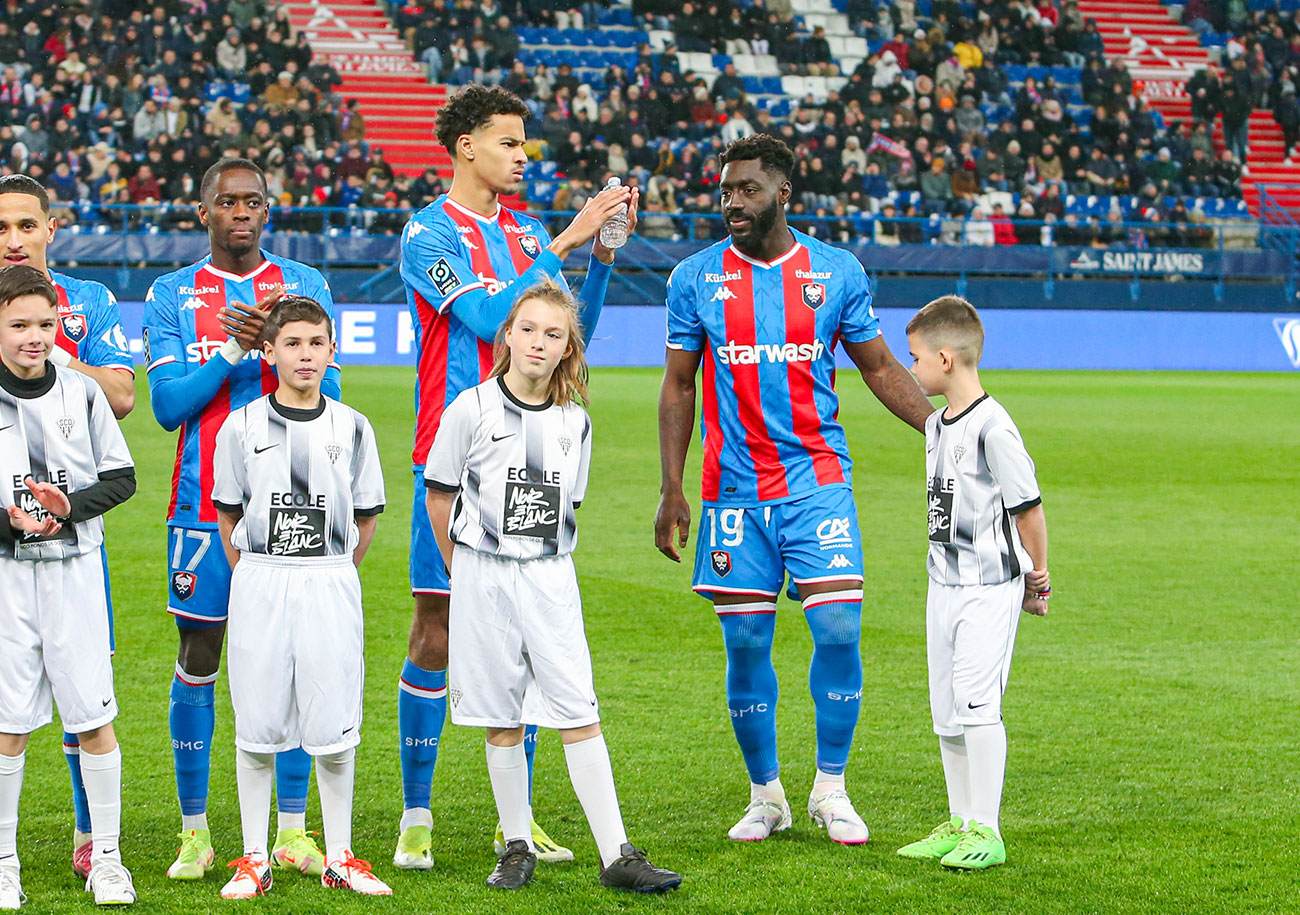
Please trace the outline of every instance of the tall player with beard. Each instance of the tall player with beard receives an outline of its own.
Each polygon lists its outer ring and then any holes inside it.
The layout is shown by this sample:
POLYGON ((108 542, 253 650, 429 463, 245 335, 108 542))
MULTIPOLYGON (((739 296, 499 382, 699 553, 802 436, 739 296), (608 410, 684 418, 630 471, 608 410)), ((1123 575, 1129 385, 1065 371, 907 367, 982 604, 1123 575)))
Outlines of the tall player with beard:
MULTIPOLYGON (((247 159, 227 158, 209 168, 201 184, 200 220, 208 231, 212 254, 198 262, 157 279, 148 292, 144 317, 145 351, 152 408, 159 423, 168 430, 180 430, 168 517, 169 608, 179 628, 179 652, 171 689, 170 724, 182 821, 182 845, 167 875, 174 879, 200 879, 216 858, 206 817, 211 742, 214 725, 214 690, 225 631, 231 571, 218 536, 218 513, 211 500, 215 438, 227 415, 277 388, 275 372, 260 356, 260 338, 267 310, 285 294, 309 296, 332 312, 332 297, 323 276, 314 268, 261 251, 259 244, 269 211, 265 178, 259 167, 247 159)), ((323 854, 304 830, 311 760, 300 748, 279 753, 276 760, 278 831, 272 855, 273 864, 317 876, 323 872, 323 854)), ((331 398, 340 399, 340 369, 330 366, 321 388, 331 398)))
MULTIPOLYGON (((81 280, 48 269, 48 247, 54 238, 58 223, 49 213, 48 193, 35 179, 25 175, 0 176, 0 232, 5 266, 30 265, 52 281, 59 301, 56 344, 49 357, 54 365, 73 369, 97 381, 117 419, 125 417, 134 407, 134 370, 116 299, 106 286, 98 282, 81 280)), ((63 742, 72 782, 75 815, 73 853, 73 870, 83 879, 88 876, 91 856, 90 813, 81 772, 79 739, 75 734, 64 732, 63 742)), ((113 646, 112 605, 108 579, 106 550, 100 547, 105 569, 110 650, 113 646)))
MULTIPOLYGON (((481 383, 491 373, 495 334, 521 292, 551 278, 568 292, 560 267, 568 254, 592 240, 603 224, 626 204, 629 233, 636 227, 637 190, 611 188, 598 193, 553 241, 538 218, 500 206, 499 195, 517 192, 527 160, 523 147, 528 109, 519 98, 502 89, 471 85, 457 94, 438 112, 437 137, 452 156, 454 175, 451 190, 412 217, 403 234, 401 270, 417 340, 416 428, 413 461, 416 484, 411 527, 410 574, 415 607, 408 652, 399 682, 399 725, 404 807, 394 865, 404 869, 426 870, 433 867, 430 798, 438 744, 446 718, 449 582, 427 514, 422 483, 425 463, 444 411, 461 392, 481 383)), ((596 240, 581 293, 581 323, 589 340, 603 305, 615 253, 596 240)), ((555 844, 534 822, 532 835, 541 861, 572 860, 572 852, 555 844)), ((535 726, 524 736, 530 775, 536 736, 535 726)), ((496 841, 498 855, 505 847, 499 826, 496 841)))
POLYGON ((834 388, 835 347, 841 342, 876 398, 919 432, 933 409, 909 373, 892 356, 881 335, 865 270, 854 256, 787 227, 784 208, 790 197, 794 155, 782 141, 760 134, 731 143, 722 158, 721 203, 730 237, 682 261, 669 277, 666 368, 658 406, 662 480, 655 526, 656 546, 677 562, 690 530, 690 508, 682 492, 682 475, 695 417, 696 375, 703 362, 703 523, 696 549, 693 589, 712 601, 720 621, 727 655, 726 692, 732 723, 750 778, 750 803, 728 835, 738 841, 758 841, 790 826, 793 818, 780 779, 776 731, 777 680, 771 657, 777 597, 789 573, 788 595, 800 601, 815 644, 808 676, 816 713, 817 765, 808 804, 809 815, 838 843, 866 843, 869 831, 847 796, 844 776, 861 703, 862 671, 859 650, 863 572, 862 551, 850 473, 851 463, 834 388))

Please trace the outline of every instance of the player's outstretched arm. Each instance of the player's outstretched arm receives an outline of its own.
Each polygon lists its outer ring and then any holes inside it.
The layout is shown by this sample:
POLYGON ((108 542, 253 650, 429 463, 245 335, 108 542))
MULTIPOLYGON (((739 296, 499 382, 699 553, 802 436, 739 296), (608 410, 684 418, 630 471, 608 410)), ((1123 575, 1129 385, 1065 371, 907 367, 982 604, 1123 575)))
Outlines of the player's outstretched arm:
POLYGON ((684 466, 695 420, 696 376, 702 357, 702 352, 670 348, 666 350, 665 373, 659 397, 658 424, 661 461, 661 496, 655 518, 655 545, 664 555, 680 563, 680 550, 687 545, 690 526, 690 507, 681 488, 684 466))
POLYGON ((871 340, 857 343, 845 342, 845 350, 858 368, 865 382, 876 397, 896 416, 923 434, 926 418, 936 409, 922 392, 916 381, 891 353, 881 335, 871 340))

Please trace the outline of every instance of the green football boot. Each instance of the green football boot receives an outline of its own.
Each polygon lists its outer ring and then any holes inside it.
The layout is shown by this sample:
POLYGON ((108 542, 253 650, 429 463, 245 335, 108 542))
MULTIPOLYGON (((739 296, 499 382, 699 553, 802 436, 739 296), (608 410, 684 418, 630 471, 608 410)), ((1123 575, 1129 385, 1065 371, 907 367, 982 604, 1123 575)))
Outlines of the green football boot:
POLYGON ((913 859, 939 859, 946 855, 957 847, 963 834, 962 829, 963 821, 959 816, 953 815, 934 829, 924 838, 897 849, 897 855, 913 859))
POLYGON ((965 870, 979 870, 1005 864, 1006 856, 1005 845, 995 832, 973 820, 970 820, 956 847, 940 859, 941 866, 965 870))

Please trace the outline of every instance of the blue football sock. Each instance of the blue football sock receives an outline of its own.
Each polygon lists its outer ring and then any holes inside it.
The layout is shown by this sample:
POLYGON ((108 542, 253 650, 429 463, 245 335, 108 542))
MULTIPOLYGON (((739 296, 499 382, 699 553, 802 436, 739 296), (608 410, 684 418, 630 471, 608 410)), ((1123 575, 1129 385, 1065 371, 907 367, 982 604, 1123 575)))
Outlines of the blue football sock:
POLYGON ((78 736, 65 731, 63 734, 64 750, 70 772, 75 816, 75 827, 77 831, 88 834, 91 830, 89 809, 80 767, 78 736))
POLYGON ((752 783, 765 784, 778 779, 780 770, 777 751, 776 714, 778 684, 771 654, 775 625, 775 605, 770 602, 729 606, 719 615, 727 654, 726 692, 733 728, 752 783))
MULTIPOLYGON (((840 775, 845 771, 860 710, 863 676, 859 650, 861 617, 860 590, 855 598, 816 602, 821 595, 812 595, 804 603, 806 617, 815 643, 809 674, 809 684, 815 707, 817 743, 817 769, 827 774, 840 775)), ((844 598, 854 596, 852 592, 835 592, 844 598)))
POLYGON ((399 682, 398 710, 400 743, 400 758, 405 809, 429 808, 431 799, 431 782, 436 765, 438 746, 446 717, 446 669, 433 671, 422 669, 407 658, 404 664, 399 682))
POLYGON ((207 805, 211 746, 215 720, 214 703, 216 672, 208 677, 191 677, 178 667, 170 689, 169 720, 178 795, 182 814, 188 816, 206 813, 207 805))
POLYGON ((278 753, 275 760, 276 792, 277 812, 289 814, 305 814, 306 808, 312 762, 311 756, 300 747, 278 753))
POLYGON ((523 743, 525 750, 528 778, 528 797, 531 804, 533 793, 533 782, 534 764, 538 735, 538 725, 526 725, 524 734, 523 743))

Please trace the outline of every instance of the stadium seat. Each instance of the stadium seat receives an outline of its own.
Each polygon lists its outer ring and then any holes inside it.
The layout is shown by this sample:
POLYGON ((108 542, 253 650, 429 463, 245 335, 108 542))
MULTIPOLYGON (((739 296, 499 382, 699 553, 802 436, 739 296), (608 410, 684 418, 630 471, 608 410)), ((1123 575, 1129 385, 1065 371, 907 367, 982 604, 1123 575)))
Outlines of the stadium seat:
POLYGON ((804 83, 804 77, 793 75, 781 76, 781 83, 782 91, 785 95, 797 98, 801 98, 805 94, 804 83))

